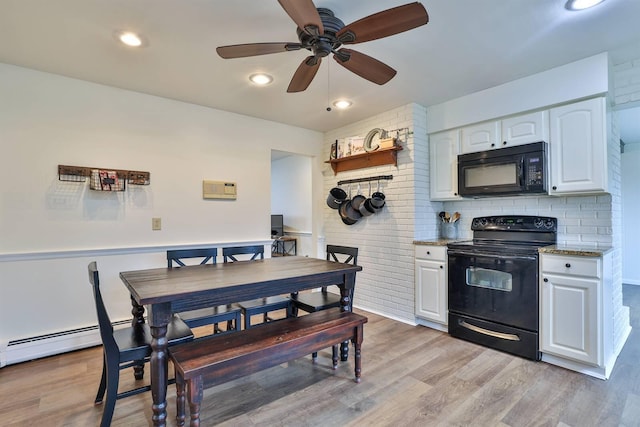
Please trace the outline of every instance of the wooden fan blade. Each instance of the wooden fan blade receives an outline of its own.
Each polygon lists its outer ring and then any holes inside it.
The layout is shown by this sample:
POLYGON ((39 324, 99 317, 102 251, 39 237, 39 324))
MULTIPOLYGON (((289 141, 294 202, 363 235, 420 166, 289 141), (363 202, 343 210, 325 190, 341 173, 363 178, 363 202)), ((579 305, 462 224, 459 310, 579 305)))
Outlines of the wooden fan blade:
POLYGON ((324 28, 319 14, 312 0, 278 0, 280 4, 283 8, 296 24, 299 28, 311 35, 316 36, 324 34, 324 28))
POLYGON ((382 38, 396 34, 427 24, 429 19, 428 15, 423 5, 418 2, 416 2, 393 8, 365 17, 346 26, 336 33, 338 40, 344 44, 350 44, 359 43, 382 38))
POLYGON ((297 50, 301 49, 301 44, 295 43, 279 42, 281 43, 257 43, 223 46, 216 48, 216 50, 219 56, 225 59, 229 59, 254 56, 276 53, 297 50))
POLYGON ((309 56, 302 62, 296 71, 288 87, 287 92, 291 93, 294 92, 300 92, 306 90, 309 85, 315 76, 321 63, 321 59, 314 56, 309 56))
POLYGON ((333 56, 337 63, 356 74, 365 79, 377 84, 382 85, 386 83, 396 75, 396 70, 381 62, 376 59, 362 53, 350 49, 342 48, 333 56))

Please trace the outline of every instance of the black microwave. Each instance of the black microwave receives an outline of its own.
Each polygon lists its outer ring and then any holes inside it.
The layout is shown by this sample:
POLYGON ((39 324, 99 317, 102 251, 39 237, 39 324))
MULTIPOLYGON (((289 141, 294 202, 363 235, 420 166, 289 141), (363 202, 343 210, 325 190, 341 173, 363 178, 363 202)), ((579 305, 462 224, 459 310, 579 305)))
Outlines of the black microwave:
POLYGON ((542 193, 547 193, 547 173, 546 142, 536 142, 528 144, 473 153, 458 155, 458 193, 464 197, 477 197, 519 195, 542 193))

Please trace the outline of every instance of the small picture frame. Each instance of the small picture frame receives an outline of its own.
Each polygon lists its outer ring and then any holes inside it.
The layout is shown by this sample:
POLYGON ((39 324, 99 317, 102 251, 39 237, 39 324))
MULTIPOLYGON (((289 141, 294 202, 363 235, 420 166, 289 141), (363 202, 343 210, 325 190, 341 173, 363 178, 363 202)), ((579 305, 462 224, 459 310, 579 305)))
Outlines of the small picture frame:
POLYGON ((331 146, 330 156, 330 160, 333 160, 338 158, 338 140, 336 140, 331 146))

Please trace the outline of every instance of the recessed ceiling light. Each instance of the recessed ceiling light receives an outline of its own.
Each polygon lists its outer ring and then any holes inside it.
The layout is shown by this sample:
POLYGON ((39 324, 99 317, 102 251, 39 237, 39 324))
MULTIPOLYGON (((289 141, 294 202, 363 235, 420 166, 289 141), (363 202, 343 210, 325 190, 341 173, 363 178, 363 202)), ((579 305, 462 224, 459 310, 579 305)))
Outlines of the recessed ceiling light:
POLYGON ((568 0, 565 6, 566 9, 574 11, 583 10, 597 5, 603 2, 605 0, 568 0))
POLYGON ((338 100, 333 102, 334 107, 338 108, 339 109, 344 109, 349 108, 352 104, 352 102, 348 100, 338 100))
POLYGON ((250 75, 249 80, 253 83, 260 86, 264 86, 269 84, 273 81, 273 77, 271 75, 263 73, 255 73, 255 74, 250 75))
POLYGON ((126 45, 132 47, 144 47, 148 45, 147 40, 142 36, 133 32, 129 31, 125 31, 119 30, 114 33, 117 40, 126 45))

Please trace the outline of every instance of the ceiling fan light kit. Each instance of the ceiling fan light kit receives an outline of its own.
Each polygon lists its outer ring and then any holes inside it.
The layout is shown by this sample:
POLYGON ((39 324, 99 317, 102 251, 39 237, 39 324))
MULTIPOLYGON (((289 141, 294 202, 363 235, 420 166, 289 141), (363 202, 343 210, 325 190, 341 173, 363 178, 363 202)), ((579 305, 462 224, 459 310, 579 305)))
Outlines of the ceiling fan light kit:
POLYGON ((256 43, 222 46, 215 49, 221 58, 228 59, 254 56, 305 49, 313 53, 301 62, 288 86, 287 92, 300 92, 306 90, 315 76, 324 57, 332 54, 335 61, 343 67, 365 79, 379 85, 385 84, 396 75, 396 70, 376 59, 351 49, 341 48, 342 45, 356 44, 386 37, 410 30, 428 23, 428 15, 423 5, 418 2, 411 3, 382 11, 356 21, 346 26, 332 11, 326 8, 316 8, 312 0, 278 0, 281 6, 296 24, 299 42, 256 43))

